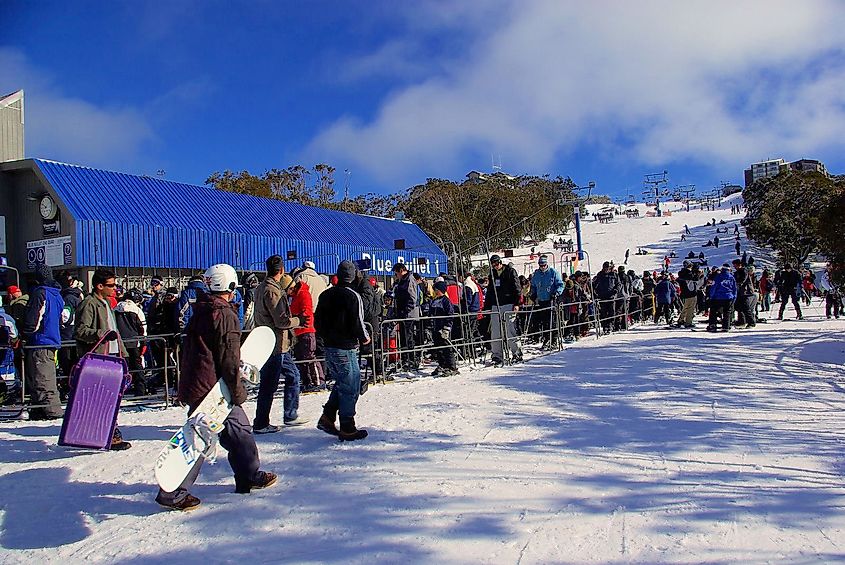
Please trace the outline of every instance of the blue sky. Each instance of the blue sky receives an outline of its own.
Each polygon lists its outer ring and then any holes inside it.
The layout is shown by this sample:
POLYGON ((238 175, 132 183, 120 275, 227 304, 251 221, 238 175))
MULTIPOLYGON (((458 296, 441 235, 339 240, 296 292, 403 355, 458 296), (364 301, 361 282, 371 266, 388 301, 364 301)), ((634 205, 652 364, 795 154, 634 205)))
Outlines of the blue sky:
POLYGON ((211 171, 227 169, 261 172, 269 168, 326 162, 338 168, 338 189, 349 169, 351 193, 394 192, 435 177, 461 180, 470 169, 491 170, 491 155, 511 174, 569 175, 578 183, 596 180, 598 192, 616 195, 641 191, 643 174, 669 169, 670 186, 693 183, 705 191, 722 181, 741 182, 745 165, 767 157, 823 159, 832 172, 845 173, 845 3, 833 1, 779 2, 583 2, 518 0, 392 2, 388 1, 126 2, 66 2, 5 0, 0 18, 0 92, 27 89, 27 155, 137 173, 167 172, 167 178, 201 184, 211 171))

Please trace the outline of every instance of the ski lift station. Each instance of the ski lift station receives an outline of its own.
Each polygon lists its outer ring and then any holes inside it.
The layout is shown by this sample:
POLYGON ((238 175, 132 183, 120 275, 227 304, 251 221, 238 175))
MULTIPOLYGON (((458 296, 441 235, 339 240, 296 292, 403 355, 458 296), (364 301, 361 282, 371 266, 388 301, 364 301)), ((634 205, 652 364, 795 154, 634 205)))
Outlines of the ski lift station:
POLYGON ((33 270, 38 263, 77 272, 83 281, 98 267, 112 268, 121 278, 147 277, 154 273, 175 279, 199 272, 216 263, 227 262, 240 271, 263 271, 265 258, 276 253, 284 257, 288 271, 308 260, 314 262, 319 273, 334 273, 340 260, 370 261, 370 274, 389 275, 395 262, 405 262, 412 271, 431 277, 446 269, 446 254, 416 225, 407 221, 362 215, 226 192, 206 187, 37 159, 21 159, 0 163, 0 222, 4 223, 0 241, 0 255, 21 272, 33 270))

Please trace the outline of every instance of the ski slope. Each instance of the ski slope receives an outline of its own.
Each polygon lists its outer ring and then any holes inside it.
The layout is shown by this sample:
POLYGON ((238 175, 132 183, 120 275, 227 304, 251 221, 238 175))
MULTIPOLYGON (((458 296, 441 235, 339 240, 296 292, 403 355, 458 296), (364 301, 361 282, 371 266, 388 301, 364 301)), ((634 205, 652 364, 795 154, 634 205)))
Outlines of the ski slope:
MULTIPOLYGON (((0 422, 0 562, 5 563, 373 563, 827 563, 845 560, 845 342, 842 331, 845 320, 825 321, 814 303, 807 320, 761 323, 756 329, 725 334, 665 330, 648 324, 601 340, 585 339, 560 352, 501 369, 463 369, 461 376, 374 386, 358 402, 358 423, 371 433, 366 440, 345 445, 308 425, 257 438, 264 468, 281 475, 275 488, 236 496, 226 459, 204 469, 193 491, 204 506, 189 514, 162 511, 154 502, 153 462, 159 450, 185 417, 181 409, 121 412, 120 425, 133 449, 99 454, 56 446, 60 423, 0 422)), ((609 257, 621 263, 625 248, 643 244, 656 252, 628 263, 636 270, 656 267, 687 222, 696 238, 707 237, 704 212, 673 214, 668 228, 643 217, 602 226, 585 223, 585 241, 595 262, 609 257)), ((302 396, 301 413, 317 421, 325 395, 302 396)), ((276 400, 273 423, 280 423, 281 400, 276 400)))
MULTIPOLYGON (((741 192, 724 198, 721 208, 711 211, 693 209, 687 213, 682 203, 674 202, 661 203, 661 209, 670 211, 672 216, 646 217, 645 212, 653 209, 641 204, 634 205, 640 212, 640 218, 629 218, 617 215, 611 223, 603 224, 593 220, 588 214, 610 206, 604 205, 587 205, 588 215, 582 221, 582 242, 589 259, 572 268, 589 271, 594 274, 600 270, 602 262, 612 260, 617 265, 623 265, 626 250, 631 251, 626 267, 642 275, 644 270, 661 270, 663 257, 674 251, 677 257, 671 260, 674 273, 691 250, 697 256, 700 251, 704 252, 709 265, 720 265, 737 257, 734 248, 735 241, 733 233, 734 227, 745 214, 731 214, 731 206, 742 203, 741 192), (722 241, 719 248, 702 247, 717 234, 722 241), (685 242, 681 241, 684 225, 688 226, 691 232, 685 242), (704 226, 715 218, 716 222, 725 221, 725 225, 704 226), (648 251, 647 255, 635 255, 639 247, 648 251), (717 228, 728 228, 728 233, 716 233, 717 228)), ((555 259, 556 267, 560 267, 561 251, 553 249, 553 242, 559 238, 576 240, 575 232, 573 227, 567 234, 550 234, 548 239, 534 246, 534 254, 547 253, 555 259)), ((527 275, 536 268, 536 258, 532 258, 531 247, 514 250, 513 263, 519 274, 527 275)), ((753 247, 755 259, 764 259, 774 263, 768 254, 753 247)), ((746 241, 744 228, 740 227, 742 245, 745 249, 746 241)))

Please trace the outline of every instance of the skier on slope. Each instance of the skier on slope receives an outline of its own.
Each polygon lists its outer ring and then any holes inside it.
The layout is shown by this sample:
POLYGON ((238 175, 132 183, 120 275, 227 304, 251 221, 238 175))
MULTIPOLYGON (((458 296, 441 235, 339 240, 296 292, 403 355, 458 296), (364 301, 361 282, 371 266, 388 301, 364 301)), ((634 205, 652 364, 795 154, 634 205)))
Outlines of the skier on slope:
MULTIPOLYGON (((181 358, 182 375, 179 384, 179 399, 189 405, 189 412, 194 410, 221 378, 231 393, 233 408, 223 423, 224 428, 219 436, 220 445, 228 451, 228 461, 234 473, 236 493, 247 494, 253 489, 266 488, 276 483, 278 477, 273 473, 259 470, 260 462, 250 422, 242 407, 248 396, 239 376, 241 330, 237 314, 230 301, 238 281, 234 268, 223 263, 209 267, 204 276, 208 292, 200 292, 192 308, 193 312, 186 329, 181 358)), ((175 491, 167 493, 160 489, 155 501, 166 508, 185 511, 197 508, 201 501, 188 492, 199 474, 205 457, 200 457, 179 487, 175 491)))

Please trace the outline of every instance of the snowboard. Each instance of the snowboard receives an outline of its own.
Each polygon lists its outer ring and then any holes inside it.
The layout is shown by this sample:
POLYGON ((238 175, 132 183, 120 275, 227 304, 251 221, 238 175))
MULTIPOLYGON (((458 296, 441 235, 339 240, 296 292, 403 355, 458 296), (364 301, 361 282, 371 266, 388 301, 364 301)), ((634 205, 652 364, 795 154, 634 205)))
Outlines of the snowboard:
POLYGON ((259 384, 260 374, 260 370, 264 365, 271 354, 276 344, 276 339, 274 331, 269 326, 258 326, 251 331, 241 347, 241 363, 240 368, 241 378, 254 385, 259 384))
MULTIPOLYGON (((203 457, 207 456, 216 447, 216 435, 222 431, 225 421, 232 409, 231 394, 223 380, 218 380, 199 405, 189 414, 186 422, 173 436, 159 454, 155 466, 155 477, 160 487, 166 492, 173 492, 180 486, 194 465, 203 457)), ((241 347, 240 377, 246 380, 256 379, 259 371, 272 353, 276 343, 275 333, 268 327, 258 327, 251 332, 241 347)))

